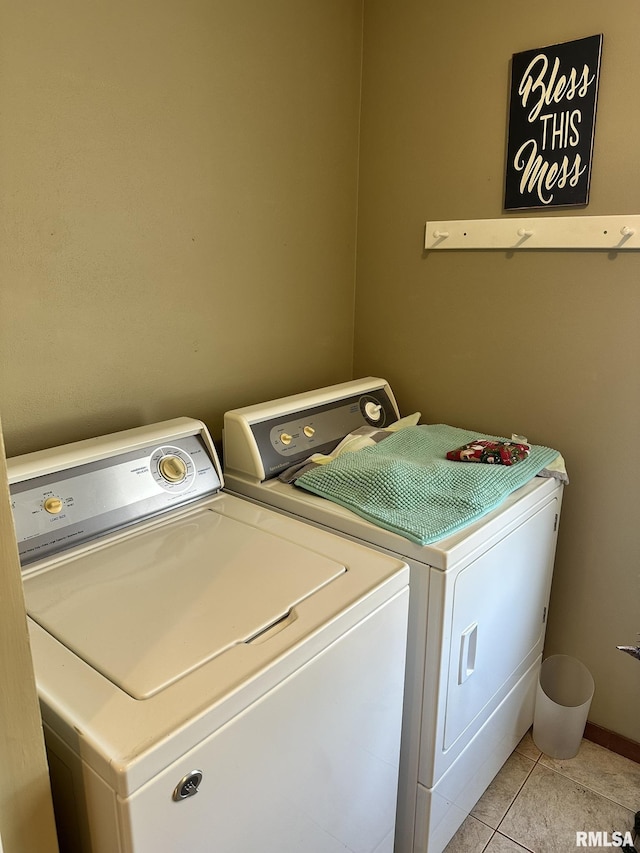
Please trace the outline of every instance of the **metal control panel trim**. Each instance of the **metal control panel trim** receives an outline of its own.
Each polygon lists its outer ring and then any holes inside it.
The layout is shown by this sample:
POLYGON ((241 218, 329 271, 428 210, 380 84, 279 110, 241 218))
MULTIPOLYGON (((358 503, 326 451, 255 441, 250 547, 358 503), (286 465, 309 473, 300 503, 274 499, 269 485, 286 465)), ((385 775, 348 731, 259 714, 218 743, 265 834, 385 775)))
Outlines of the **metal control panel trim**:
POLYGON ((263 464, 266 480, 276 476, 283 470, 315 453, 328 453, 349 433, 365 425, 382 428, 394 422, 398 416, 393 404, 384 388, 380 388, 321 405, 283 414, 260 422, 252 423, 250 427, 263 464))
POLYGON ((221 483, 216 467, 200 435, 190 435, 126 452, 15 483, 9 487, 20 556, 23 567, 35 561, 87 542, 131 524, 186 504, 220 490, 221 483))

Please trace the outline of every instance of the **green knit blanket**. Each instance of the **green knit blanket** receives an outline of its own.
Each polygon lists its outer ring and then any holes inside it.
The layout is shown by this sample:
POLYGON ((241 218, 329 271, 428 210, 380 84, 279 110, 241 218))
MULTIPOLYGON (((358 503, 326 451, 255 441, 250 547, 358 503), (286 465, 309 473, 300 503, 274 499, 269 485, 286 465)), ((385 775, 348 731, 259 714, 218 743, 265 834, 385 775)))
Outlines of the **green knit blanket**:
POLYGON ((542 446, 532 445, 528 457, 511 466, 446 460, 446 453, 476 439, 493 439, 500 438, 444 425, 423 425, 406 428, 389 436, 379 443, 352 453, 346 453, 301 475, 296 481, 296 485, 348 508, 365 519, 423 545, 437 540, 458 530, 493 510, 511 493, 535 476, 558 456, 558 451, 542 446))

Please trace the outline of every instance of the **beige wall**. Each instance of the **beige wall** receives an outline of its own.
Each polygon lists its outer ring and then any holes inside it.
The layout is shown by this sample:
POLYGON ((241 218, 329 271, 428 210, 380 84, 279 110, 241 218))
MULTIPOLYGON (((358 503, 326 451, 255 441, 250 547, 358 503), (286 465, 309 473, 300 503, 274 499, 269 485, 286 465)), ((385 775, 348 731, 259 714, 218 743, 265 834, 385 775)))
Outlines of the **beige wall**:
POLYGON ((450 8, 421 0, 366 0, 354 373, 384 375, 396 389, 403 412, 421 410, 425 418, 499 434, 519 433, 563 451, 572 481, 565 495, 546 652, 563 652, 583 659, 597 683, 590 720, 640 742, 640 665, 614 647, 635 642, 640 628, 640 531, 637 494, 640 474, 636 444, 640 419, 640 254, 597 252, 422 252, 425 220, 501 217, 510 59, 515 52, 603 32, 604 46, 589 208, 570 213, 607 214, 640 213, 640 111, 635 94, 640 88, 637 36, 640 31, 640 7, 619 2, 603 4, 598 0, 541 0, 532 7, 501 0, 486 4, 466 3, 450 8))
POLYGON ((153 0, 102 0, 98 3, 28 1, 2 4, 0 43, 0 160, 2 199, 0 328, 1 406, 8 455, 183 414, 204 418, 219 439, 223 411, 232 406, 351 377, 352 363, 357 161, 362 27, 361 0, 186 0, 176 3, 153 0))
POLYGON ((2 430, 0 425, 0 724, 0 853, 58 853, 43 737, 26 622, 18 552, 16 545, 7 482, 2 430))

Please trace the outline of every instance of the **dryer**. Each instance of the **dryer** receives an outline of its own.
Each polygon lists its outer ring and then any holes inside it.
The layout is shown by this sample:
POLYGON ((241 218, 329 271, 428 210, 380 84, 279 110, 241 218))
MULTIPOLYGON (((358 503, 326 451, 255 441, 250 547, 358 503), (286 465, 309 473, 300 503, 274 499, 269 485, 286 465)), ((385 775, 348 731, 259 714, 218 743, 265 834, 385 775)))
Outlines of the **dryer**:
POLYGON ((316 453, 330 453, 345 436, 363 426, 386 427, 400 416, 393 392, 385 379, 370 377, 226 412, 224 423, 224 466, 227 489, 284 513, 406 561, 410 567, 410 611, 395 853, 441 853, 453 835, 532 723, 535 693, 543 646, 563 488, 557 479, 535 477, 508 496, 497 508, 462 529, 428 545, 420 545, 371 522, 340 505, 277 479, 280 472, 316 453))
POLYGON ((178 851, 241 853, 254 850, 283 853, 391 852, 394 836, 408 606, 408 568, 401 562, 221 491, 223 480, 213 442, 203 422, 181 418, 8 460, 11 496, 22 567, 34 665, 43 718, 61 852, 86 853, 174 853, 178 851))

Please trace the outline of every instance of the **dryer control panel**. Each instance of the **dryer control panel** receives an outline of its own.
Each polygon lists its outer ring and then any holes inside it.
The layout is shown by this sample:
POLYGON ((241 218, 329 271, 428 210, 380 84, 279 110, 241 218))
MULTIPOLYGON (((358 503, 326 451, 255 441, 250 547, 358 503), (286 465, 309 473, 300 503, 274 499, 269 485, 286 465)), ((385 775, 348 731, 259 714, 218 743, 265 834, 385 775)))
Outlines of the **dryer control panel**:
POLYGON ((363 426, 384 428, 399 418, 398 409, 391 390, 385 381, 380 379, 366 379, 341 384, 260 405, 251 406, 226 412, 224 420, 224 459, 226 471, 242 472, 260 481, 275 477, 291 465, 304 460, 313 453, 328 453, 348 434, 363 426))
POLYGON ((178 419, 165 423, 166 435, 161 435, 156 426, 150 427, 145 441, 145 427, 99 439, 95 439, 8 460, 12 506, 21 562, 24 566, 79 544, 93 540, 126 526, 148 519, 214 493, 221 488, 221 477, 213 446, 200 422, 178 419), (193 423, 194 433, 185 435, 182 428, 172 435, 171 426, 182 427, 193 423))

